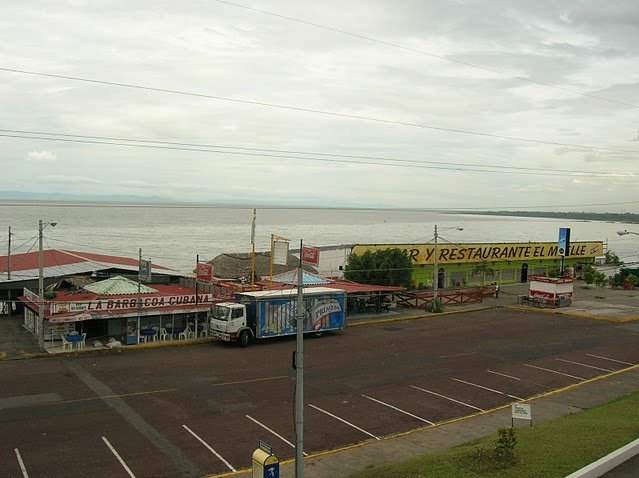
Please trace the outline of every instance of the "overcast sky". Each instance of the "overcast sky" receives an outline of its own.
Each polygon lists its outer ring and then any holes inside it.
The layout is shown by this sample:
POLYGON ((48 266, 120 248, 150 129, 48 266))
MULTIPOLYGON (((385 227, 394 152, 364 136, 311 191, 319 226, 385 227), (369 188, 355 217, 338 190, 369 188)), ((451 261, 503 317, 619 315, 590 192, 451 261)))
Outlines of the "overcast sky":
POLYGON ((123 143, 125 139, 193 144, 201 152, 45 140, 26 133, 0 132, 29 138, 0 137, 0 190, 92 194, 129 194, 195 202, 221 201, 362 207, 485 208, 564 206, 571 210, 639 211, 639 4, 636 0, 558 1, 478 1, 368 0, 340 1, 236 0, 247 9, 221 1, 64 1, 0 0, 0 129, 9 130, 114 138, 83 140, 123 143), (54 75, 191 93, 187 95, 59 78, 54 75), (7 69, 50 75, 18 73, 7 69))

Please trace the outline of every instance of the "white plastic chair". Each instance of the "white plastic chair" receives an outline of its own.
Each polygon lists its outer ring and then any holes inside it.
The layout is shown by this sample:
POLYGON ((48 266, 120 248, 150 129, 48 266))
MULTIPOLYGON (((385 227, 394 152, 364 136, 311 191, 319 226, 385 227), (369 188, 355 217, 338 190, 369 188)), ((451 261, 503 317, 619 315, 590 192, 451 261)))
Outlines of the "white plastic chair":
POLYGON ((171 340, 170 339, 170 335, 164 327, 161 327, 159 330, 159 334, 160 340, 165 341, 171 340))
POLYGON ((63 351, 67 350, 67 348, 72 349, 72 343, 68 342, 66 339, 65 335, 62 334, 61 337, 62 343, 62 347, 63 351))
POLYGON ((86 335, 87 335, 86 333, 82 333, 82 340, 78 342, 77 343, 77 348, 80 349, 84 349, 85 347, 85 343, 86 335))
POLYGON ((157 326, 152 327, 152 328, 155 332, 155 334, 150 337, 151 341, 157 341, 158 339, 159 331, 159 327, 157 326))
POLYGON ((193 333, 189 326, 187 326, 184 330, 178 334, 178 339, 185 339, 185 340, 192 337, 193 335, 193 333))

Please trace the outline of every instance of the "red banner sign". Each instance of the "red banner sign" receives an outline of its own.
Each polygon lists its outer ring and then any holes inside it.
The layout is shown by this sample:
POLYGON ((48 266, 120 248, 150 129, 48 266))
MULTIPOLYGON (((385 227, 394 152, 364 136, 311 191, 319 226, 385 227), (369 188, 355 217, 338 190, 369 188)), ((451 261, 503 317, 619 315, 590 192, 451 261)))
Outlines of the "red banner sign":
POLYGON ((302 247, 302 262, 312 265, 317 266, 319 263, 319 249, 310 247, 302 247))
POLYGON ((211 264, 205 263, 198 263, 196 270, 196 276, 198 281, 203 281, 210 282, 212 279, 213 268, 211 264))

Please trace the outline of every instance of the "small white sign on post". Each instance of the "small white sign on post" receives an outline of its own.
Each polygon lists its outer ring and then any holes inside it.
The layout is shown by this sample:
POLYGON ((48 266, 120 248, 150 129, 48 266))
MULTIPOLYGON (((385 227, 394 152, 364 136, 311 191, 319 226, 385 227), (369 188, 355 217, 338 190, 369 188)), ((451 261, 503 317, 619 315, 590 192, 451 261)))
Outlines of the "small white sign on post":
POLYGON ((531 405, 522 403, 512 403, 511 406, 512 415, 511 418, 511 425, 514 426, 514 420, 515 418, 519 419, 528 420, 530 421, 530 426, 532 426, 532 418, 531 405))

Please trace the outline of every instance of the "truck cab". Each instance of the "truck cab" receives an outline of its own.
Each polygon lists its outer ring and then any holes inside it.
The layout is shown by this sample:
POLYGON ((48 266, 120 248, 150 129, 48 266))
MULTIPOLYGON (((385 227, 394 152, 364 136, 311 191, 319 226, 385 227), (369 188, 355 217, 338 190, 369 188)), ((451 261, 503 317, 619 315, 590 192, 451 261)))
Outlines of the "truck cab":
POLYGON ((217 304, 212 308, 210 320, 210 327, 213 336, 221 340, 230 342, 235 341, 239 341, 241 346, 246 346, 253 332, 247 327, 247 316, 246 307, 242 304, 231 302, 223 302, 217 304))

